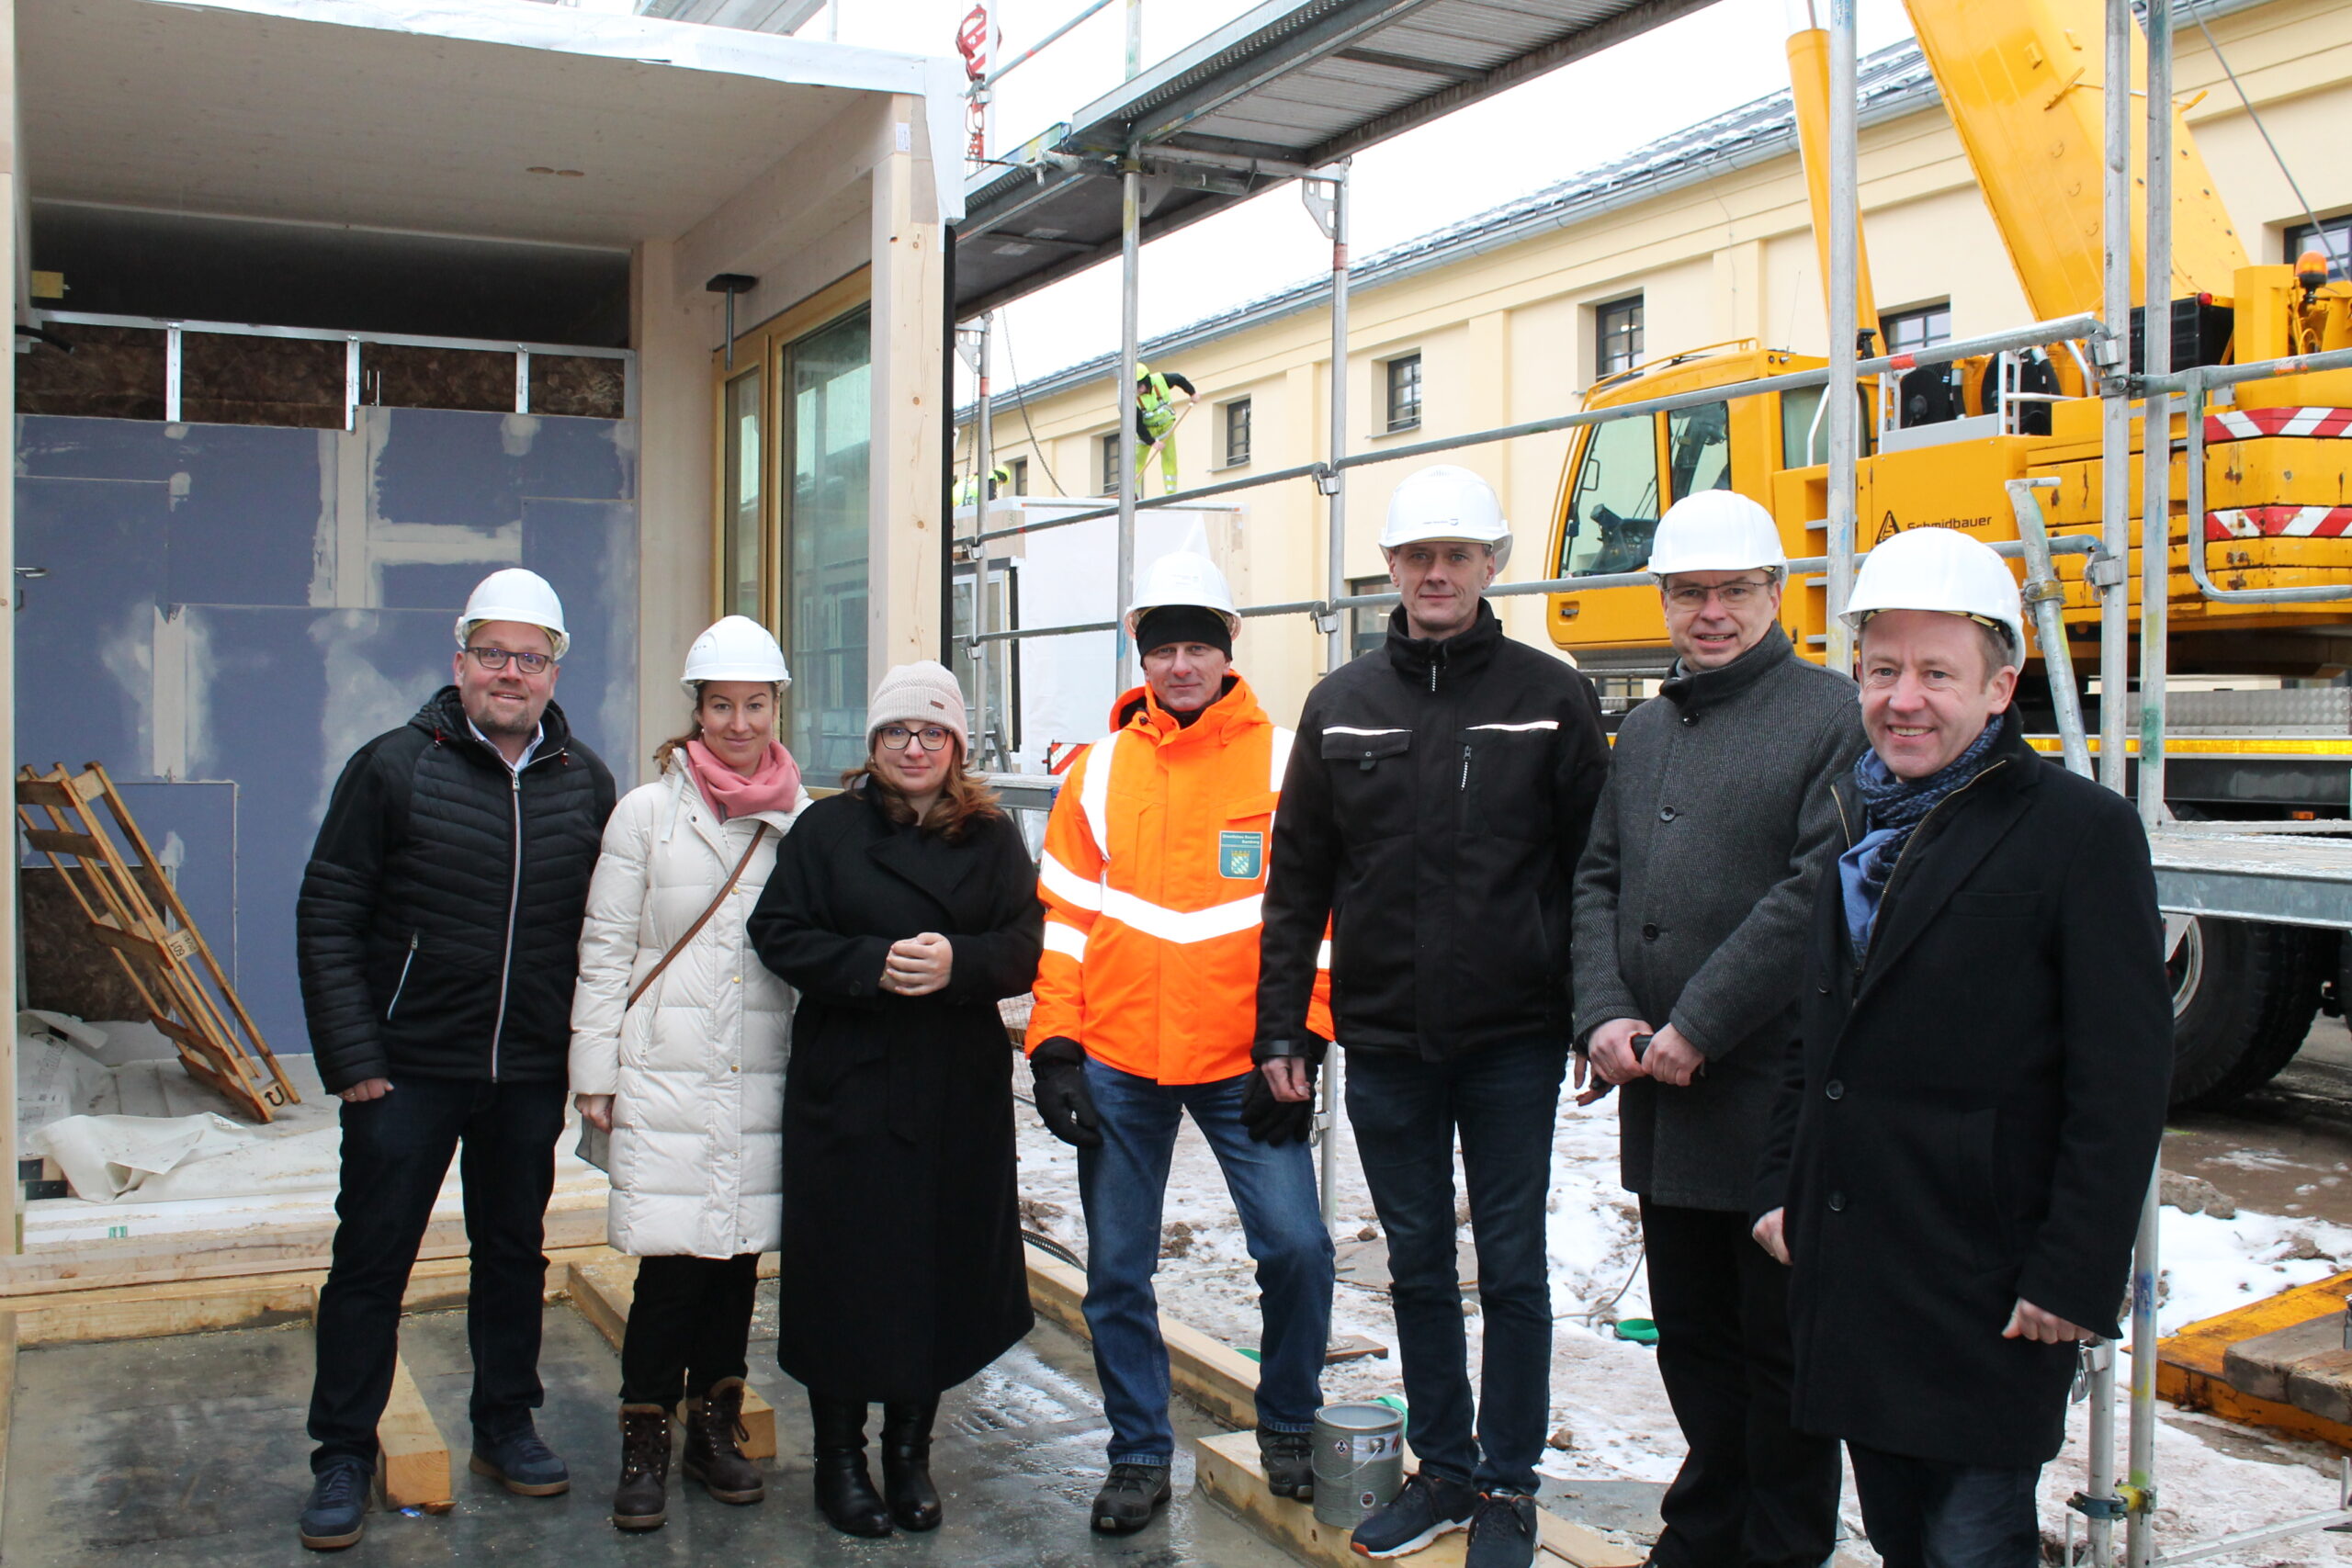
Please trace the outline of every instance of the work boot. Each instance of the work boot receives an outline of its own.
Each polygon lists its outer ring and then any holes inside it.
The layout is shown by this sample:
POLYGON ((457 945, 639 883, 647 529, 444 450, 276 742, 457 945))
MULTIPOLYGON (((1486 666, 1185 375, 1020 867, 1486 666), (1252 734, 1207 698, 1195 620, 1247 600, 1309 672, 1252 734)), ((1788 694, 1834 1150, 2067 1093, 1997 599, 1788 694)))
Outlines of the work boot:
POLYGON ((764 1478, 760 1467, 741 1451, 741 1443, 749 1435, 740 1417, 747 1386, 741 1378, 726 1378, 714 1385, 700 1397, 688 1403, 683 1467, 688 1476, 702 1483, 712 1498, 727 1504, 746 1505, 760 1503, 764 1497, 764 1478))
POLYGON ((1157 1510, 1168 1502, 1171 1495, 1169 1465, 1124 1462, 1112 1465, 1106 1481, 1094 1500, 1091 1516, 1091 1529, 1102 1534, 1128 1534, 1140 1530, 1150 1523, 1157 1510))
POLYGON ((1269 1490, 1277 1496, 1312 1503, 1315 1487, 1312 1438, 1309 1432, 1278 1432, 1261 1427, 1258 1432, 1259 1450, 1269 1490))
POLYGON ((816 1502, 825 1517, 837 1530, 857 1537, 883 1537, 892 1533, 891 1516, 873 1486, 865 1454, 865 1404, 819 1395, 812 1392, 809 1397, 814 1438, 813 1469, 816 1502))
POLYGON ((660 1528, 666 1520, 666 1480, 671 1460, 671 1423, 668 1412, 657 1404, 624 1404, 618 1412, 622 1450, 619 1477, 612 1505, 612 1522, 622 1530, 648 1530, 660 1528))
POLYGON ((509 1491, 521 1495, 540 1496, 560 1495, 569 1490, 569 1474, 564 1461, 550 1449, 529 1424, 514 1432, 494 1439, 476 1430, 469 1467, 473 1473, 497 1480, 509 1491))
POLYGON ((899 1528, 915 1533, 937 1529, 943 1518, 941 1502, 928 1469, 931 1437, 938 1405, 937 1398, 920 1404, 885 1403, 881 1437, 884 1490, 890 1515, 899 1528))
POLYGON ((325 1467, 315 1473, 313 1486, 298 1527, 301 1544, 314 1551, 338 1550, 351 1546, 361 1539, 373 1468, 368 1461, 345 1455, 329 1461, 325 1467))

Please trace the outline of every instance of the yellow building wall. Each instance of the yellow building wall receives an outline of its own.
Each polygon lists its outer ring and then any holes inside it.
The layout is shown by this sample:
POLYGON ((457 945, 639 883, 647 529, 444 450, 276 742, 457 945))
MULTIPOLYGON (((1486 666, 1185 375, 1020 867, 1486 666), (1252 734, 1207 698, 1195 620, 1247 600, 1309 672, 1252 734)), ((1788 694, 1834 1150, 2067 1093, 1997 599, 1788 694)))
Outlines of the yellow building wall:
MULTIPOLYGON (((1595 306, 1641 293, 1647 360, 1747 336, 1801 353, 1826 353, 1826 321, 1801 171, 1790 154, 1351 295, 1348 380, 1350 452, 1359 454, 1573 412, 1595 378, 1595 306), (1394 435, 1385 431, 1385 362, 1410 351, 1422 355, 1422 425, 1394 435)), ((1862 132, 1860 188, 1878 304, 1884 311, 1948 299, 1956 337, 2026 323, 2028 309, 1949 118, 1939 105, 1862 132)), ((1203 400, 1179 440, 1184 488, 1316 461, 1327 455, 1329 321, 1319 306, 1216 340, 1156 351, 1154 360, 1188 376, 1203 400), (1221 470, 1222 404, 1245 394, 1252 400, 1252 463, 1221 470)), ((2331 152, 2352 120, 2352 8, 2328 0, 2280 0, 2212 22, 2213 30, 2320 215, 2352 209, 2352 163, 2331 152)), ((2203 39, 2192 27, 2177 32, 2177 85, 2199 145, 2255 259, 2278 260, 2285 230, 2306 219, 2203 39)), ((1235 558, 1224 562, 1243 604, 1318 599, 1325 589, 1325 506, 1308 481, 1297 480, 1231 496, 1248 508, 1235 558)), ((1556 433, 1464 448, 1433 459, 1468 466, 1496 485, 1516 536, 1507 581, 1552 576, 1544 550, 1570 437, 1556 433)), ((1072 494, 1101 491, 1100 437, 1114 429, 1108 378, 1031 402, 1027 415, 1055 471, 1072 494)), ((1289 723, 1323 666, 1323 642, 1306 615, 1248 620, 1236 660, 1278 720, 1289 723)), ((1348 478, 1347 575, 1360 579, 1382 572, 1376 540, 1390 491, 1417 463, 1352 468, 1348 478)), ((1541 595, 1495 601, 1511 635, 1547 650, 1541 595)), ((1030 456, 1032 489, 1048 488, 1021 423, 998 420, 1001 459, 1030 456)))

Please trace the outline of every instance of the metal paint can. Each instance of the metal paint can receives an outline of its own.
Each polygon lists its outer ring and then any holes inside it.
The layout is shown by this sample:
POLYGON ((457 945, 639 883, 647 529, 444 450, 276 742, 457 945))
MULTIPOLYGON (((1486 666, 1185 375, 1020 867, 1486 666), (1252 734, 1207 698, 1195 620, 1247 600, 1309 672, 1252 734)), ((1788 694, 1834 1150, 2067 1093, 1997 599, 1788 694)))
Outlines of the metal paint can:
POLYGON ((1325 1406, 1316 1413, 1313 1428, 1314 1515, 1319 1524, 1351 1529, 1370 1513, 1395 1499, 1403 1483, 1404 1416, 1385 1404, 1350 1403, 1325 1406))

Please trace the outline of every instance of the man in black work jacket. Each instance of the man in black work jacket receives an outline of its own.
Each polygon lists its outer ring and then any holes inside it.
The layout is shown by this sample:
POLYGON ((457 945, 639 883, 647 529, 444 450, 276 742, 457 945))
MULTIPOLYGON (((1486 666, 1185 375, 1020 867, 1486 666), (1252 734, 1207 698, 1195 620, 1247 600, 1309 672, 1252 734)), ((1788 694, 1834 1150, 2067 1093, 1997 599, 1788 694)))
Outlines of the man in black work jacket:
POLYGON ((393 1377, 401 1296, 453 1154, 463 1142, 463 1196, 471 1261, 467 1328, 475 1368, 472 1469, 525 1495, 554 1495, 568 1488, 568 1471, 534 1430, 544 1276, 543 1224, 564 1111, 571 999, 588 886, 616 791, 613 778, 549 700, 568 642, 556 594, 536 573, 509 568, 482 581, 458 622, 454 678, 403 727, 368 742, 344 768, 307 867, 298 904, 298 961, 311 1040, 323 1085, 344 1100, 339 1224, 316 1317, 316 1374, 309 1418, 314 1487, 299 1531, 305 1546, 334 1550, 359 1540, 377 1433, 393 1377))
POLYGON ((1349 1051, 1345 1105, 1387 1244, 1405 1386, 1420 1469, 1396 1500, 1363 1521, 1352 1544, 1368 1556, 1396 1556, 1470 1524, 1469 1568, 1525 1568, 1535 1550, 1534 1466, 1545 1434, 1551 1339, 1544 1224, 1552 1137, 1573 1011, 1569 983, 1570 884, 1608 765, 1592 683, 1567 663, 1508 639, 1482 594, 1504 561, 1510 540, 1494 491, 1467 469, 1440 465, 1408 476, 1392 498, 1381 544, 1403 598, 1385 646, 1332 672, 1307 697, 1276 815, 1263 916, 1256 1054, 1280 1098, 1306 1098, 1317 1045, 1305 1022, 1327 915, 1334 921, 1330 965, 1336 1039, 1349 1051), (1482 1390, 1475 1425, 1458 1287, 1453 1160, 1457 1130, 1466 1175, 1485 1331, 1482 1390))
POLYGON ((1863 723, 1871 746, 1838 786, 1843 854, 1815 898, 1799 1045, 1791 1051, 1753 1204, 1758 1241, 1792 1265, 1792 1425, 1847 1443, 1870 1540, 1891 1568, 2024 1568, 2042 1561, 2034 1502, 2039 1468, 2058 1452, 2078 1342, 2116 1337, 2137 1221, 2158 1149, 2170 1078, 2172 1015, 2148 845, 2132 805, 2031 750, 2010 705, 2021 646, 2018 588, 2007 566, 1984 545, 1947 529, 1917 529, 1878 547, 1863 563, 1848 615, 1860 624, 1863 723))

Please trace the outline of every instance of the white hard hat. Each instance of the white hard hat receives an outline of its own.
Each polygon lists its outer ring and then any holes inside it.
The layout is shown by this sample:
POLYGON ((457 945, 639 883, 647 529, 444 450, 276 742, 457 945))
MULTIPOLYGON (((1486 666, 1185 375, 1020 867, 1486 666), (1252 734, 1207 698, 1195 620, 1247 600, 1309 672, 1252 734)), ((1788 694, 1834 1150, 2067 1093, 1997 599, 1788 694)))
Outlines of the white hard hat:
POLYGON ((1229 635, 1238 635, 1239 619, 1227 581, 1219 568, 1205 553, 1204 537, 1196 528, 1186 547, 1164 555, 1152 563, 1136 602, 1126 610, 1124 622, 1129 638, 1135 637, 1139 618, 1148 610, 1170 606, 1198 606, 1215 611, 1226 621, 1229 635))
POLYGON ((1860 565, 1843 618, 1857 633, 1872 615, 1887 610, 1908 609, 1953 614, 2005 627, 2014 654, 2023 653, 2022 594, 2007 563, 1985 544, 1948 527, 1917 527, 1899 533, 1872 549, 1860 565))
POLYGON ((510 568, 492 572, 474 588, 454 628, 458 648, 465 648, 471 631, 479 624, 494 621, 508 621, 540 626, 549 633, 554 657, 560 661, 568 651, 570 639, 564 625, 562 606, 553 588, 537 573, 523 568, 510 568))
POLYGON ((791 679, 782 650, 772 634, 752 618, 732 614, 713 624, 697 637, 688 651, 681 683, 689 695, 696 695, 701 682, 718 681, 767 682, 788 687, 791 679))
POLYGON ((1487 545, 1494 552, 1498 568, 1507 562, 1512 539, 1494 489, 1476 473, 1461 466, 1440 464, 1416 470, 1398 484, 1392 493, 1379 546, 1385 551, 1415 543, 1442 540, 1463 540, 1487 545))
POLYGON ((1777 524, 1763 505, 1746 496, 1729 490, 1708 490, 1686 496, 1669 506, 1656 526, 1647 572, 1662 577, 1669 573, 1771 569, 1785 570, 1787 560, 1777 524))

